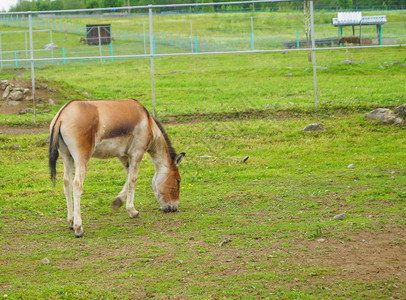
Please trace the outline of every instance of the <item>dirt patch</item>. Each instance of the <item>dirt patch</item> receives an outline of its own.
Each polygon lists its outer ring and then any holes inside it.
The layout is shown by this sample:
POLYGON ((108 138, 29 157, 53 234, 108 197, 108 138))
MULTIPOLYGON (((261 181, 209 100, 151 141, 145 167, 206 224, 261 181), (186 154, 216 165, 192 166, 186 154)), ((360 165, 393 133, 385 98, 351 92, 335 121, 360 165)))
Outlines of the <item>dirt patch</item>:
POLYGON ((345 237, 341 238, 332 237, 313 240, 305 240, 293 245, 304 251, 294 250, 291 253, 295 262, 309 266, 323 266, 337 269, 336 277, 347 280, 350 279, 366 281, 373 281, 391 278, 396 279, 406 280, 406 235, 404 230, 400 228, 377 232, 364 231, 357 233, 348 233, 345 237))

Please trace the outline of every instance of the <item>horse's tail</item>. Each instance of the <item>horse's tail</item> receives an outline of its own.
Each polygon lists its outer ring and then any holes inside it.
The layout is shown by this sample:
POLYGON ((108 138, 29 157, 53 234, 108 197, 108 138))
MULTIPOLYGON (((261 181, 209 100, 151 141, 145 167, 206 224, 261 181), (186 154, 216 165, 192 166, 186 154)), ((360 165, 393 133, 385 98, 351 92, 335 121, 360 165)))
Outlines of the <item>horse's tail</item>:
POLYGON ((49 163, 50 173, 51 179, 55 186, 56 176, 56 163, 59 156, 59 150, 58 152, 59 143, 59 139, 61 122, 58 120, 56 120, 52 127, 50 138, 49 151, 49 163))

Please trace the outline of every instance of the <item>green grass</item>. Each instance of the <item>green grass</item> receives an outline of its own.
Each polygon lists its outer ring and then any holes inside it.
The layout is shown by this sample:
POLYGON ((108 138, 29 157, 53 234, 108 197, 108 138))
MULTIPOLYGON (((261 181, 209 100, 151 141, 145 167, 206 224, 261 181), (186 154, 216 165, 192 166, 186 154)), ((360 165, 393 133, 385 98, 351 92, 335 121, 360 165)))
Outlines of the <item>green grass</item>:
MULTIPOLYGON (((57 185, 54 189, 49 180, 46 145, 38 141, 46 135, 1 136, 0 179, 1 248, 0 267, 3 275, 0 280, 2 292, 12 298, 70 298, 174 296, 189 297, 238 297, 326 298, 333 297, 357 298, 361 295, 370 298, 385 298, 404 294, 404 278, 384 276, 378 280, 352 279, 342 275, 342 267, 299 261, 296 256, 304 251, 313 253, 301 243, 315 243, 321 237, 331 241, 338 239, 349 246, 357 244, 352 237, 367 232, 403 231, 405 224, 405 166, 403 148, 405 137, 403 128, 375 125, 365 120, 362 114, 322 116, 328 131, 316 133, 303 133, 302 128, 314 120, 312 116, 268 118, 257 120, 191 123, 166 126, 176 148, 187 153, 187 158, 180 168, 183 179, 180 212, 175 214, 162 214, 159 210, 150 185, 154 167, 147 155, 141 167, 135 202, 142 216, 131 221, 124 210, 117 213, 111 210, 110 202, 125 182, 119 161, 91 160, 81 205, 86 237, 76 240, 66 226, 66 212, 62 187, 62 165, 59 160, 57 185), (348 214, 347 220, 338 222, 331 218, 342 211, 348 214), (45 256, 52 262, 43 266, 41 261, 45 256), (232 240, 219 248, 220 241, 232 240), (250 156, 246 163, 242 163, 242 157, 250 156), (356 165, 354 169, 347 169, 349 163, 356 165), (13 147, 17 142, 22 148, 13 147), (311 288, 308 281, 315 282, 311 288)), ((325 253, 338 251, 326 244, 325 253)))
MULTIPOLYGON (((243 54, 209 56, 160 58, 155 60, 155 82, 156 110, 158 117, 164 120, 176 115, 179 120, 188 120, 190 115, 220 114, 220 119, 226 114, 236 115, 246 112, 260 112, 264 114, 271 114, 276 110, 286 110, 300 113, 302 110, 315 112, 312 64, 307 61, 307 53, 243 54)), ((394 106, 403 104, 406 100, 403 85, 406 79, 405 67, 400 64, 406 64, 402 48, 390 48, 386 49, 370 49, 342 51, 317 51, 317 65, 324 68, 317 70, 319 105, 321 110, 334 114, 337 109, 365 112, 378 106, 394 106), (347 58, 357 61, 357 65, 348 65, 340 63, 347 58)), ((148 109, 152 111, 151 93, 150 60, 133 60, 129 61, 98 63, 79 63, 60 66, 49 66, 36 69, 35 74, 37 78, 41 78, 38 84, 46 84, 58 88, 60 101, 65 101, 85 97, 83 92, 87 92, 90 99, 102 99, 135 98, 142 102, 148 109)), ((31 125, 33 118, 32 113, 21 116, 0 116, 0 125, 31 125)), ((58 108, 51 108, 52 112, 38 115, 39 121, 50 121, 58 108)), ((12 78, 13 72, 0 72, 4 79, 12 78)), ((24 71, 26 80, 29 81, 30 71, 24 71)))
MULTIPOLYGON (((323 51, 317 53, 317 66, 328 66, 318 70, 319 109, 314 108, 312 68, 306 53, 231 55, 159 58, 155 60, 156 105, 158 117, 166 122, 166 128, 175 148, 187 154, 180 167, 182 182, 180 211, 173 214, 162 214, 150 186, 154 168, 147 154, 141 166, 134 204, 141 214, 139 219, 130 219, 124 209, 114 213, 110 203, 125 183, 124 173, 118 160, 90 160, 81 205, 86 237, 77 240, 67 228, 66 209, 62 184, 62 162, 58 160, 56 188, 50 183, 47 162, 48 149, 44 139, 48 133, 19 135, 0 133, 0 296, 7 294, 10 299, 27 298, 65 299, 174 297, 187 298, 280 298, 286 299, 365 298, 372 299, 403 298, 405 294, 404 264, 406 179, 404 153, 405 127, 383 126, 366 120, 364 114, 376 107, 391 107, 405 103, 405 58, 403 49, 350 50, 347 55, 355 61, 364 63, 350 66, 339 63, 347 58, 345 51, 323 51), (327 131, 308 133, 301 131, 308 123, 324 122, 327 131), (333 220, 333 216, 345 212, 348 217, 342 221, 333 220), (51 263, 45 266, 40 262, 46 256, 51 263), (346 168, 352 162, 354 169, 346 168)), ((38 124, 32 124, 33 115, 0 115, 0 128, 6 132, 12 127, 45 127, 63 103, 73 99, 94 99, 137 98, 151 110, 149 60, 132 60, 119 62, 87 63, 47 66, 36 69, 37 87, 46 85, 54 87, 59 91, 52 96, 58 105, 38 107, 38 124)), ((24 71, 23 80, 30 81, 29 70, 1 70, 1 79, 12 79, 17 72, 24 71)))

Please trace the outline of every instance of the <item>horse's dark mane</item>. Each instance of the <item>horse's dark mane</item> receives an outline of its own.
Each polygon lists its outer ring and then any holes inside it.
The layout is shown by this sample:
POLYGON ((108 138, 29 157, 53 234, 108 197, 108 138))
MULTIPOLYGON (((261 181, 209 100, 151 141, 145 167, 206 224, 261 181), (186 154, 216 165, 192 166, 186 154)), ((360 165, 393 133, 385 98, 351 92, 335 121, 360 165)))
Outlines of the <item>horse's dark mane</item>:
POLYGON ((169 152, 172 162, 174 162, 177 155, 176 152, 176 150, 172 147, 171 142, 168 136, 161 123, 155 117, 154 120, 160 130, 163 135, 168 147, 169 152))

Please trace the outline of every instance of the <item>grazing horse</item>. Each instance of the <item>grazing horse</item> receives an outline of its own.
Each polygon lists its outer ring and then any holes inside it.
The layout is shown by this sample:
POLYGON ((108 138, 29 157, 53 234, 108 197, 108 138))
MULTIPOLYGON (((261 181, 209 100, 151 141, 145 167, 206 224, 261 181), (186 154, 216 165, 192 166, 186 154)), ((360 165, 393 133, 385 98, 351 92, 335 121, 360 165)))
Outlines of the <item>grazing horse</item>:
POLYGON ((131 218, 138 217, 139 212, 134 208, 134 193, 139 167, 145 151, 150 154, 156 171, 152 181, 153 190, 162 210, 166 212, 177 212, 179 201, 180 177, 178 167, 185 154, 181 153, 177 155, 168 137, 160 123, 151 116, 142 104, 135 100, 129 99, 122 100, 90 101, 71 101, 61 108, 52 121, 50 127, 49 163, 51 178, 55 184, 57 157, 61 155, 64 166, 63 186, 67 202, 69 228, 75 230, 75 236, 81 238, 84 234, 80 210, 80 200, 83 189, 83 183, 86 175, 88 162, 91 157, 104 158, 110 158, 117 157, 121 162, 127 174, 126 183, 113 202, 113 208, 118 209, 126 200, 126 208, 131 218), (72 182, 74 163, 75 165, 75 175, 72 182), (72 189, 74 201, 72 203, 72 189))

